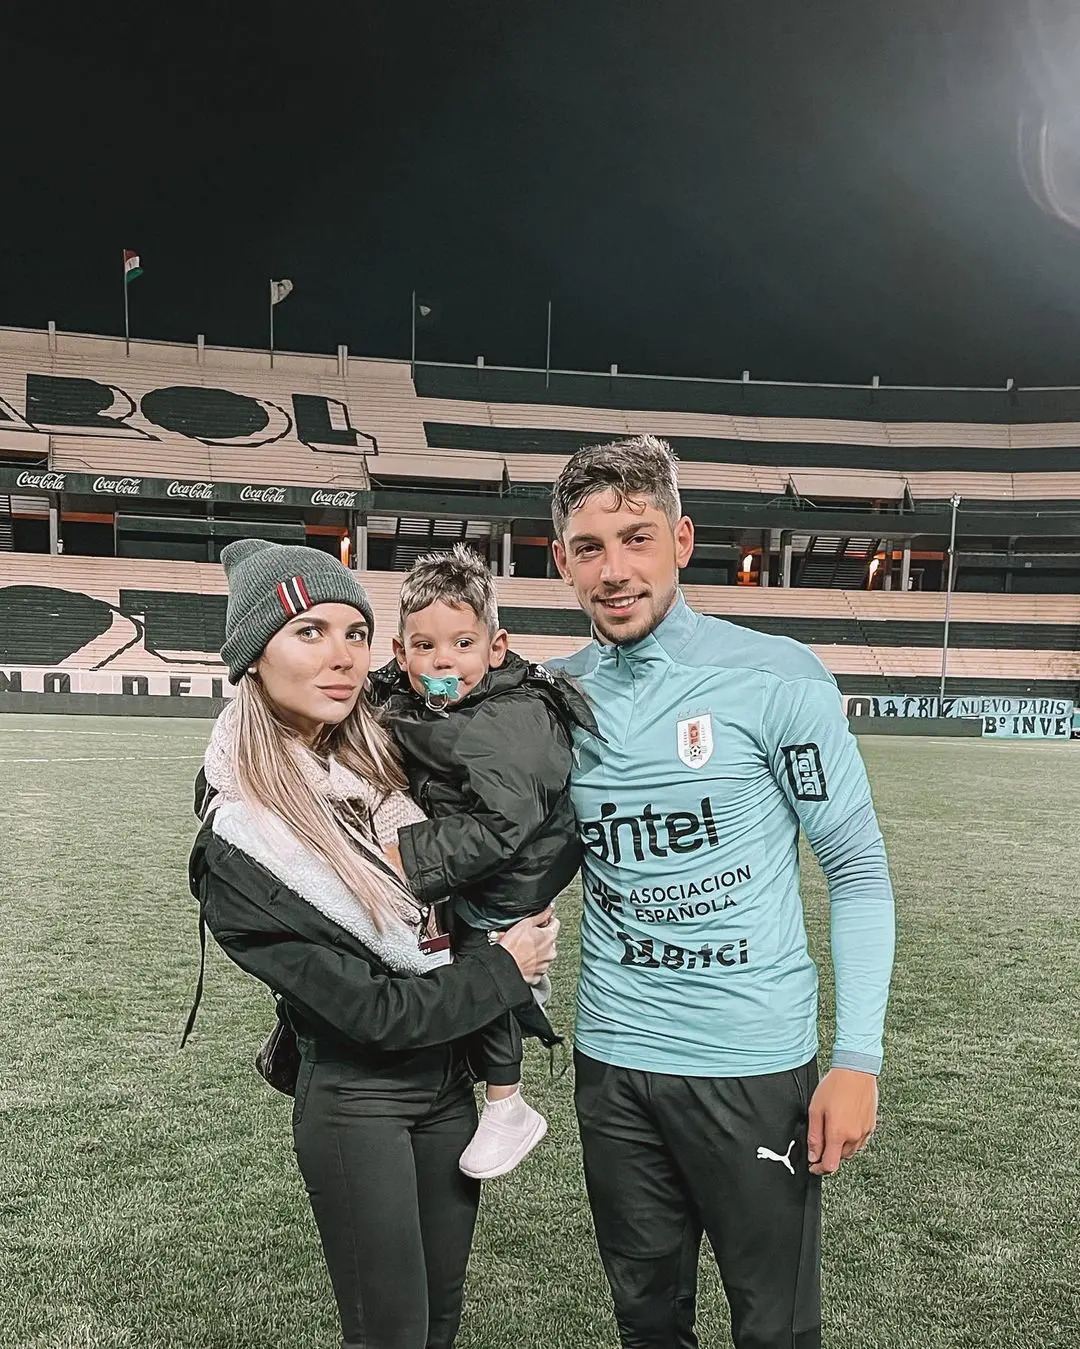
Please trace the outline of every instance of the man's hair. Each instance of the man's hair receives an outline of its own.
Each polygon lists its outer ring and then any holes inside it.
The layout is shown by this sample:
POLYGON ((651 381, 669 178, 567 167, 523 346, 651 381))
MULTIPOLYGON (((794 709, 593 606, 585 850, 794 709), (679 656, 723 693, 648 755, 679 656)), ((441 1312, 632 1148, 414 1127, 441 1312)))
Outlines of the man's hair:
POLYGON ((492 635, 499 629, 498 603, 494 579, 485 560, 474 550, 463 543, 457 543, 449 553, 434 553, 421 556, 407 573, 400 592, 399 611, 399 635, 404 635, 405 622, 408 616, 423 610, 438 601, 470 609, 492 635))
POLYGON ((664 514, 673 528, 682 514, 677 477, 677 460, 668 442, 654 436, 644 435, 581 448, 569 460, 556 479, 552 494, 552 517, 556 535, 561 538, 570 515, 591 496, 612 490, 620 507, 628 498, 643 498, 664 514))

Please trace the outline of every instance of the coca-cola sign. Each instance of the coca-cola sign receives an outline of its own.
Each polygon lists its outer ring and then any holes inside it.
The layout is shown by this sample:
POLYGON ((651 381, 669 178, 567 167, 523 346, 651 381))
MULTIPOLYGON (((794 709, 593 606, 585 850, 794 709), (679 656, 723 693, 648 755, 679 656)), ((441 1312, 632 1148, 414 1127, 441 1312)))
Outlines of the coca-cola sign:
POLYGON ((218 502, 243 502, 263 505, 350 511, 370 508, 369 494, 360 488, 322 488, 222 481, 172 479, 70 470, 54 471, 46 468, 22 469, 0 465, 0 494, 20 491, 151 499, 166 499, 177 503, 202 503, 209 507, 218 502))
POLYGON ((96 477, 92 485, 92 492, 99 493, 132 496, 140 494, 143 479, 132 477, 111 478, 103 477, 96 477))
POLYGON ((354 491, 339 491, 333 492, 321 490, 314 490, 311 495, 311 505, 316 506, 350 509, 355 508, 358 493, 354 491))
POLYGON ((214 494, 213 484, 208 482, 184 482, 173 480, 167 485, 166 494, 167 498, 179 498, 193 500, 212 501, 214 494))
POLYGON ((286 500, 286 488, 269 486, 265 487, 258 487, 247 485, 240 490, 239 498, 241 502, 252 502, 264 504, 284 504, 286 500))
POLYGON ((65 473, 43 472, 38 473, 25 471, 18 474, 15 485, 19 488, 26 488, 50 491, 65 491, 65 473))

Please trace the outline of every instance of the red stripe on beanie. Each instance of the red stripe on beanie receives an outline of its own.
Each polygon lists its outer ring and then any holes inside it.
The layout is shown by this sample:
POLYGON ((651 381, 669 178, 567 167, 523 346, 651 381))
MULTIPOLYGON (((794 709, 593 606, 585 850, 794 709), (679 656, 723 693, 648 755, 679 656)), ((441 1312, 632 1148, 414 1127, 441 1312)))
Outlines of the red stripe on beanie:
POLYGON ((284 584, 279 582, 276 587, 279 598, 286 613, 290 617, 294 616, 299 612, 292 598, 289 594, 284 584))
POLYGON ((295 585, 303 602, 304 609, 309 609, 313 606, 306 589, 302 577, 298 576, 294 578, 295 585))

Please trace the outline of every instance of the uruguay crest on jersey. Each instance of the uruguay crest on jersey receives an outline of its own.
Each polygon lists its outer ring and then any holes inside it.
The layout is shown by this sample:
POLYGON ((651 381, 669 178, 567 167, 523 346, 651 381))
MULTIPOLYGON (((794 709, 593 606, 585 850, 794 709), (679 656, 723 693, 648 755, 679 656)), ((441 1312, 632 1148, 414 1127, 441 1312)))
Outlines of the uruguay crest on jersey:
POLYGON ((677 721, 677 749, 680 760, 690 768, 701 768, 711 757, 714 747, 711 714, 705 713, 697 716, 677 721))

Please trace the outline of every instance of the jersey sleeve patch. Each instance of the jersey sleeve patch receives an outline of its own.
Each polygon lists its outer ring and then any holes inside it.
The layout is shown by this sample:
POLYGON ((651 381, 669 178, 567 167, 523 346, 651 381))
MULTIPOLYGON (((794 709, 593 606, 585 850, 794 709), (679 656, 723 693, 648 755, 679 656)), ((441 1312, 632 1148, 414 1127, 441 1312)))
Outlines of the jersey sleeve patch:
POLYGON ((783 746, 782 748, 788 779, 795 800, 822 802, 828 800, 827 785, 819 748, 815 743, 783 746))

